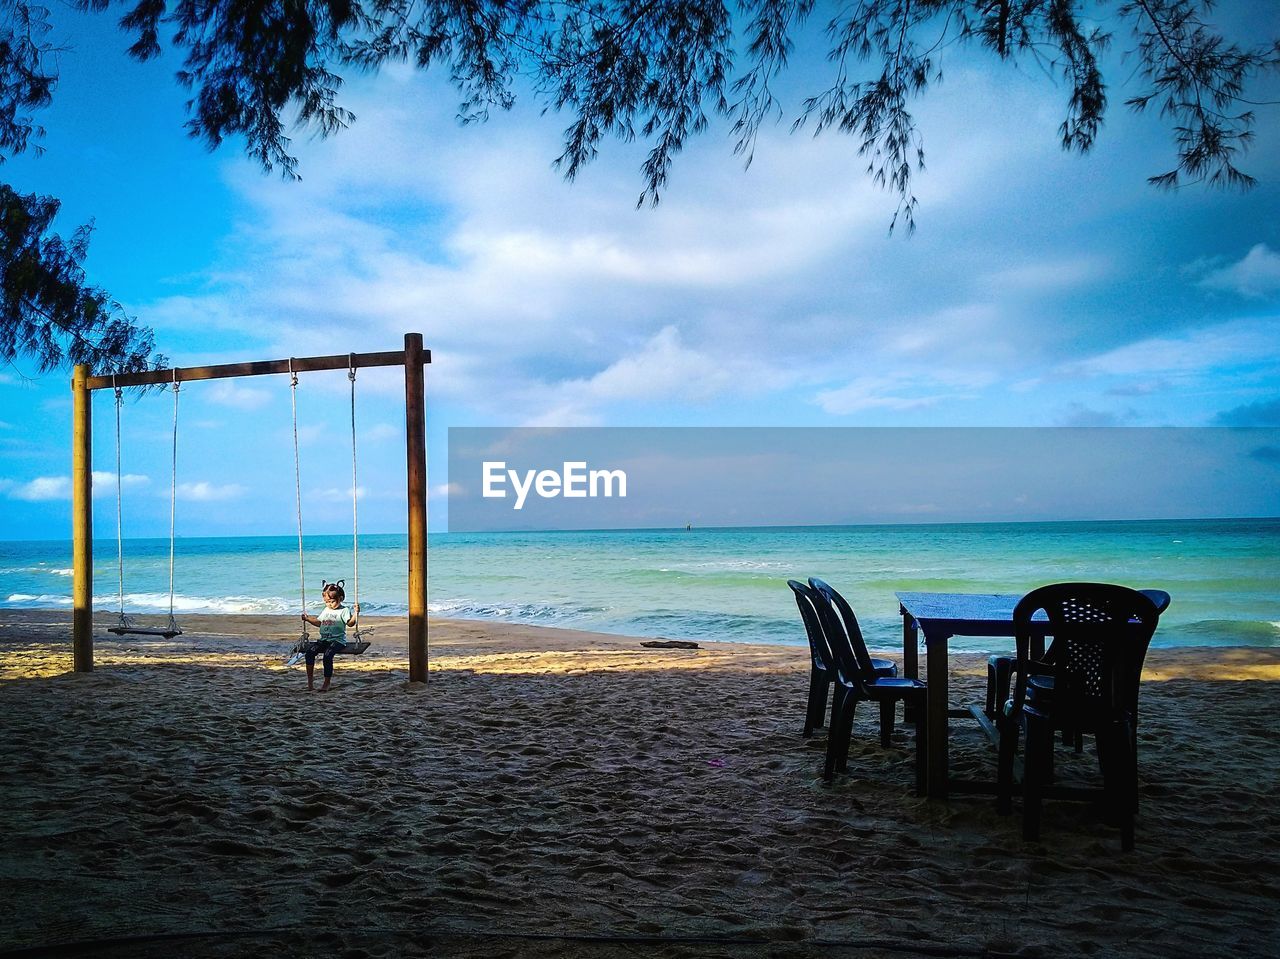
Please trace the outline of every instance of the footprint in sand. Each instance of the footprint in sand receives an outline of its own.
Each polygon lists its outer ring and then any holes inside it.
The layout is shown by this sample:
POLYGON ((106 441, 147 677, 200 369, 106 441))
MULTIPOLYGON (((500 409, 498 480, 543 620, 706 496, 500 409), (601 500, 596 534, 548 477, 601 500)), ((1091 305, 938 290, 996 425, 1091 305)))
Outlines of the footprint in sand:
POLYGON ((323 803, 311 803, 303 805, 290 807, 283 812, 283 818, 292 822, 308 822, 327 814, 333 812, 333 807, 323 803))
POLYGON ((204 849, 213 855, 243 858, 257 858, 279 853, 271 849, 253 846, 235 840, 223 839, 217 839, 204 842, 204 849))
POLYGON ((339 873, 324 875, 320 880, 323 885, 331 889, 341 888, 355 881, 360 876, 360 872, 351 872, 339 873))

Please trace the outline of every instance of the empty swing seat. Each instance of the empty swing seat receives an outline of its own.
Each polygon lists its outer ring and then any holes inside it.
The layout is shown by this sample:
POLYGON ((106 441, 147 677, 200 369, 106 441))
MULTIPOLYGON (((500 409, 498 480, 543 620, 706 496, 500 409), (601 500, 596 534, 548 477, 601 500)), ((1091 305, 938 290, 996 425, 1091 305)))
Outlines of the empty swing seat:
POLYGON ((107 632, 117 635, 138 635, 159 637, 170 639, 182 634, 182 630, 176 626, 156 627, 148 627, 129 625, 118 625, 107 628, 107 632))

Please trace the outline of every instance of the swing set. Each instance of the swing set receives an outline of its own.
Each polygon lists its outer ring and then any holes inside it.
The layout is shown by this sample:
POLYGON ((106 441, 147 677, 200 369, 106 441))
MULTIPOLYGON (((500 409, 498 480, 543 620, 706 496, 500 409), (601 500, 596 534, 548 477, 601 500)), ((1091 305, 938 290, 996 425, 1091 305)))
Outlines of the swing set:
POLYGON ((112 376, 115 402, 115 445, 117 524, 117 556, 119 611, 117 624, 108 628, 108 632, 119 635, 147 635, 172 638, 183 633, 175 619, 174 602, 174 560, 177 478, 178 407, 179 383, 175 374, 172 384, 173 402, 172 458, 170 503, 169 564, 169 616, 167 626, 158 628, 139 626, 125 613, 123 527, 121 414, 123 405, 123 387, 116 384, 117 377, 112 376))
MULTIPOLYGON (((352 487, 354 603, 359 604, 357 477, 355 387, 357 368, 403 366, 405 371, 409 565, 409 681, 427 681, 427 582, 425 392, 424 367, 431 359, 419 333, 408 333, 403 351, 302 358, 93 377, 87 365, 75 366, 73 378, 73 667, 78 672, 93 671, 92 594, 93 541, 92 534, 91 398, 93 390, 113 389, 115 397, 117 514, 118 622, 107 631, 119 635, 146 635, 172 638, 182 633, 174 614, 174 570, 177 486, 178 404, 180 384, 185 381, 288 373, 290 377, 302 609, 306 608, 301 489, 296 400, 299 372, 346 369, 351 383, 352 487), (136 625, 125 612, 121 446, 121 407, 124 387, 171 383, 173 398, 169 558, 169 620, 163 628, 136 625)), ((354 640, 343 652, 358 654, 369 648, 356 629, 354 640)), ((300 644, 309 638, 304 624, 300 644)))

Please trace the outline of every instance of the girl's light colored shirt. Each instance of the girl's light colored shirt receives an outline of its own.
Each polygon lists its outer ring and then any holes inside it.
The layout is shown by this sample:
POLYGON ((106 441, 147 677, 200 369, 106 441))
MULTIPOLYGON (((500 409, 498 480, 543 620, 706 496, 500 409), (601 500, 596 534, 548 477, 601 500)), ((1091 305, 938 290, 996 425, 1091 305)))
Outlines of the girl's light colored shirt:
POLYGON ((347 624, 352 617, 352 612, 347 606, 340 606, 335 609, 326 606, 318 615, 320 640, 339 643, 345 645, 347 624))

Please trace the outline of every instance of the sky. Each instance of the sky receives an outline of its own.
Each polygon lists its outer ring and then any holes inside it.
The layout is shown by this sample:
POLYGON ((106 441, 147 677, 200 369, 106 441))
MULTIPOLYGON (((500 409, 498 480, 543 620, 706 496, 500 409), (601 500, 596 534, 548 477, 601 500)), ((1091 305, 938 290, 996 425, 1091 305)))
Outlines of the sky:
MULTIPOLYGON (((1119 43, 1108 72, 1111 104, 1098 146, 1088 156, 1062 153, 1057 136, 1068 93, 1038 70, 949 52, 945 80, 915 104, 928 166, 916 179, 917 232, 887 231, 897 201, 868 182, 850 137, 789 135, 787 122, 763 131, 749 170, 732 152, 727 124, 716 124, 678 157, 659 208, 636 209, 644 147, 611 142, 573 184, 552 168, 567 120, 526 101, 478 126, 456 123, 457 98, 441 79, 403 66, 350 80, 341 99, 358 120, 329 140, 296 133, 301 183, 264 173, 230 141, 213 153, 184 134, 184 92, 172 82, 173 59, 135 64, 109 18, 55 9, 55 37, 67 45, 54 106, 42 112, 44 154, 14 158, 1 173, 17 189, 61 198, 60 230, 95 221, 87 272, 154 333, 176 366, 400 349, 407 331, 421 331, 434 359, 427 373, 432 528, 443 529, 447 515, 447 440, 450 427, 599 426, 1278 426, 1280 415, 1280 110, 1261 105, 1256 142, 1242 165, 1261 182, 1249 193, 1151 189, 1145 178, 1173 166, 1170 134, 1156 115, 1133 116, 1121 102, 1135 89, 1119 43)), ((173 494, 179 536, 296 532, 298 489, 307 532, 342 532, 353 521, 349 381, 342 371, 301 376, 297 394, 299 471, 295 474, 291 390, 286 376, 187 384, 178 397, 177 479, 172 476, 174 401, 166 391, 126 396, 121 411, 121 517, 125 536, 167 536, 173 494)), ((33 362, 0 369, 0 491, 10 539, 68 538, 71 399, 66 372, 37 376, 33 362)), ((357 486, 364 530, 404 529, 403 379, 393 369, 357 375, 357 486)), ((117 528, 115 410, 109 390, 94 395, 95 536, 114 537, 117 528)), ((1224 4, 1240 39, 1280 35, 1275 4, 1224 4)), ((780 91, 792 103, 821 84, 823 63, 802 46, 780 91)), ((1280 82, 1258 86, 1257 99, 1280 100, 1280 82)))

